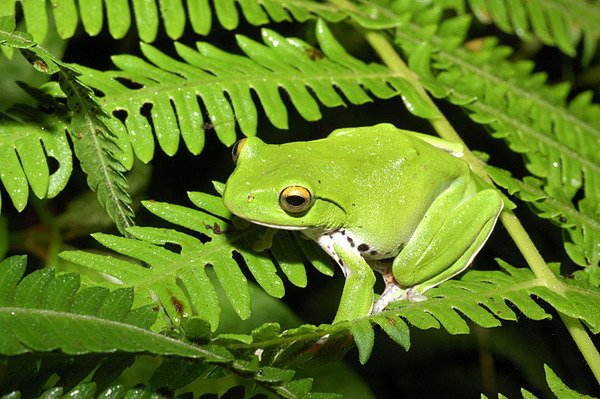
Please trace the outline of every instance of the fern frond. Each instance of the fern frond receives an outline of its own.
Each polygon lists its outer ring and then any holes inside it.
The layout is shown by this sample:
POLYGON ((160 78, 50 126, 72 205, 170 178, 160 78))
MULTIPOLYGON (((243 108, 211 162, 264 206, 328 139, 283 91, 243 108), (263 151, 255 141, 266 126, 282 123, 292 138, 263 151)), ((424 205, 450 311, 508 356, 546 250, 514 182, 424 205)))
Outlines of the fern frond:
MULTIPOLYGON (((163 355, 197 362, 196 367, 202 369, 202 362, 252 380, 265 390, 286 398, 300 398, 310 394, 312 380, 293 380, 294 371, 259 365, 258 361, 249 362, 235 359, 228 351, 218 346, 195 345, 147 330, 155 321, 157 314, 152 305, 132 308, 134 297, 132 288, 117 289, 113 291, 97 286, 80 289, 79 275, 74 273, 55 275, 51 269, 42 269, 23 277, 26 266, 25 256, 15 256, 0 262, 0 355, 15 358, 20 355, 59 351, 65 355, 78 356, 86 354, 105 354, 113 357, 112 369, 119 360, 119 353, 126 353, 163 355)), ((75 378, 75 384, 94 371, 94 379, 104 381, 109 376, 103 368, 102 358, 91 356, 78 363, 76 357, 71 366, 79 366, 80 370, 61 369, 60 363, 47 365, 45 372, 37 377, 43 385, 53 366, 61 370, 55 371, 62 377, 59 381, 64 383, 75 378)), ((84 392, 71 389, 72 397, 95 397, 96 383, 86 383, 78 387, 84 392)), ((53 396, 63 392, 62 388, 56 387, 47 394, 53 396)), ((21 362, 35 364, 36 358, 26 357, 21 362)))
POLYGON ((125 169, 123 165, 117 157, 120 152, 117 137, 108 126, 108 117, 93 98, 90 89, 79 83, 75 73, 69 69, 63 68, 61 75, 61 86, 67 97, 67 104, 73 111, 69 130, 74 137, 73 141, 75 153, 87 178, 87 183, 92 190, 97 192, 98 199, 118 228, 122 232, 134 224, 132 220, 134 214, 131 208, 131 198, 128 191, 129 186, 124 175, 125 169))
MULTIPOLYGON (((66 110, 50 96, 44 94, 42 90, 32 90, 33 96, 43 96, 47 105, 53 107, 56 114, 48 114, 28 106, 15 105, 4 114, 0 114, 0 180, 8 193, 16 209, 20 211, 26 206, 29 194, 29 184, 37 198, 52 197, 58 194, 65 186, 72 172, 72 154, 65 134, 66 122, 66 110), (48 158, 54 158, 58 163, 58 169, 50 175, 48 158)), ((23 55, 38 71, 51 74, 59 71, 59 61, 33 41, 28 33, 16 31, 15 18, 0 16, 0 46, 19 49, 23 55)))
MULTIPOLYGON (((407 349, 410 344, 407 323, 423 329, 443 327, 452 334, 469 333, 466 318, 485 328, 499 326, 501 320, 517 320, 515 309, 531 319, 538 320, 551 317, 533 298, 544 300, 562 314, 583 320, 594 333, 600 331, 600 290, 564 278, 560 285, 549 287, 528 269, 517 269, 499 260, 504 271, 470 271, 459 281, 451 280, 427 292, 429 300, 421 302, 399 302, 390 306, 384 313, 355 321, 317 327, 308 325, 282 332, 276 324, 265 325, 250 336, 226 334, 215 338, 215 342, 233 351, 252 348, 265 350, 264 359, 271 359, 274 366, 285 366, 288 362, 301 358, 305 361, 317 362, 309 348, 324 335, 334 336, 347 349, 346 336, 351 333, 359 349, 361 362, 366 363, 374 343, 373 325, 377 324, 395 341, 407 349)), ((219 310, 213 285, 203 269, 207 264, 211 264, 236 312, 243 318, 249 315, 247 283, 232 256, 234 250, 242 254, 251 272, 266 292, 275 297, 283 296, 283 286, 270 259, 252 252, 251 242, 256 239, 259 227, 255 226, 240 232, 229 231, 223 220, 209 214, 178 206, 153 202, 144 204, 150 211, 169 221, 207 236, 211 239, 204 243, 196 238, 178 231, 135 226, 128 231, 139 240, 105 235, 94 236, 104 245, 123 255, 142 261, 150 267, 139 267, 134 263, 107 256, 77 251, 62 253, 62 257, 110 276, 128 285, 133 285, 142 295, 137 297, 139 303, 147 304, 153 296, 175 321, 182 316, 196 315, 208 321, 213 332, 218 324, 219 310), (176 244, 181 250, 176 252, 162 247, 167 243, 176 244)), ((203 193, 190 194, 196 204, 221 217, 232 217, 217 198, 203 193)), ((290 281, 303 286, 303 281, 290 277, 290 281)), ((333 355, 341 351, 334 345, 333 355)), ((333 354, 325 350, 327 357, 333 354)), ((294 268, 302 267, 293 263, 294 268)))
MULTIPOLYGON (((557 196, 551 196, 543 190, 541 180, 527 175, 522 181, 512 177, 509 172, 488 166, 487 171, 496 184, 508 190, 509 193, 515 195, 520 199, 531 204, 537 210, 540 217, 547 218, 564 229, 565 234, 569 236, 569 241, 565 242, 565 247, 570 257, 578 264, 584 266, 591 276, 600 276, 600 219, 599 208, 588 198, 580 200, 578 210, 571 201, 557 196)), ((600 279, 592 279, 591 284, 600 286, 600 279)))
MULTIPOLYGON (((117 142, 118 138, 107 125, 111 123, 96 102, 89 89, 78 80, 78 73, 55 57, 31 39, 31 34, 15 31, 14 17, 0 17, 0 45, 19 49, 25 58, 39 71, 49 74, 58 74, 62 91, 66 93, 68 112, 47 94, 44 99, 63 111, 63 119, 70 119, 70 123, 66 128, 73 135, 75 152, 87 177, 89 187, 96 192, 101 203, 121 231, 132 224, 133 212, 130 207, 131 199, 128 193, 128 184, 123 174, 124 168, 117 156, 120 152, 120 148, 126 149, 127 145, 117 142)), ((40 141, 35 139, 36 134, 32 133, 29 139, 25 139, 17 151, 21 159, 22 169, 15 153, 17 143, 0 142, 2 156, 10 170, 2 180, 12 198, 16 207, 20 210, 25 206, 27 198, 27 179, 37 196, 44 195, 48 185, 52 183, 50 194, 55 195, 63 188, 70 174, 71 165, 67 171, 60 170, 61 174, 55 176, 62 178, 59 185, 49 181, 48 168, 40 141), (31 144, 25 150, 22 144, 31 144)), ((38 130, 44 130, 50 117, 41 118, 38 111, 32 111, 33 116, 37 116, 38 120, 24 116, 21 109, 19 120, 35 122, 38 130)), ((65 126, 55 122, 47 127, 56 131, 56 135, 51 129, 48 133, 58 142, 63 134, 65 126)), ((5 118, 0 123, 0 129, 16 131, 19 126, 5 118)), ((47 156, 51 156, 56 146, 52 138, 48 138, 47 156)), ((66 158, 66 149, 62 147, 62 159, 66 158)), ((43 92, 38 90, 37 96, 44 96, 43 92)), ((66 145, 66 137, 62 144, 66 145)))
MULTIPOLYGON (((560 399, 597 399, 594 397, 585 395, 575 391, 567 386, 548 365, 544 364, 544 370, 548 386, 555 396, 560 399)), ((522 388, 521 392, 523 399, 536 399, 539 398, 526 390, 522 388)), ((499 393, 498 398, 501 399, 507 399, 507 397, 499 393)), ((488 399, 486 395, 482 395, 482 398, 488 399)))
MULTIPOLYGON (((552 317, 537 300, 541 300, 549 304, 559 312, 583 320, 594 333, 600 332, 600 290, 580 285, 575 281, 562 278, 560 286, 548 287, 528 269, 517 269, 499 260, 503 271, 469 271, 459 280, 450 280, 427 292, 428 301, 410 302, 402 301, 391 304, 384 312, 357 320, 329 325, 316 326, 306 325, 290 330, 280 332, 277 325, 265 326, 248 336, 240 336, 230 340, 226 347, 234 351, 239 348, 260 348, 264 350, 262 356, 277 366, 285 366, 292 362, 314 362, 315 358, 341 356, 348 348, 347 334, 352 335, 358 349, 361 363, 368 361, 374 342, 373 326, 378 324, 390 338, 406 349, 410 345, 408 324, 421 329, 438 328, 442 327, 452 334, 465 334, 469 332, 468 320, 485 328, 500 326, 502 320, 517 321, 517 310, 529 319, 538 320, 552 317), (333 342, 321 346, 313 344, 327 334, 333 342)), ((216 337, 215 342, 223 343, 223 339, 216 337)))
POLYGON ((279 90, 285 90, 295 108, 307 121, 321 118, 318 101, 329 107, 344 105, 345 101, 336 89, 352 104, 360 104, 371 101, 371 97, 386 98, 401 94, 411 112, 424 117, 433 117, 435 113, 403 78, 377 64, 366 64, 347 53, 335 39, 324 23, 318 22, 316 32, 321 51, 298 39, 285 38, 270 30, 263 29, 264 46, 240 35, 236 39, 246 57, 227 53, 207 43, 197 43, 198 52, 181 44, 176 44, 177 53, 184 61, 175 60, 147 44, 141 44, 141 50, 150 62, 128 55, 113 56, 113 61, 122 70, 101 72, 79 66, 83 82, 104 94, 97 100, 107 112, 121 116, 125 126, 115 118, 114 122, 127 129, 135 153, 144 163, 152 159, 154 148, 153 130, 162 149, 170 156, 176 152, 181 134, 189 150, 195 154, 201 152, 204 142, 203 130, 207 124, 214 128, 220 140, 228 146, 234 143, 236 122, 245 135, 256 135, 257 111, 251 92, 255 92, 271 123, 282 130, 288 127, 288 112, 279 90), (199 99, 210 116, 204 123, 199 99))
MULTIPOLYGON (((177 225, 187 228, 211 239, 207 242, 183 232, 169 229, 146 227, 132 227, 127 230, 136 239, 95 233, 94 238, 107 247, 121 254, 142 262, 149 267, 142 267, 138 264, 109 256, 79 251, 63 252, 60 256, 72 262, 111 276, 125 285, 136 287, 138 294, 136 298, 142 304, 154 303, 153 298, 163 307, 171 319, 178 322, 184 317, 196 315, 208 321, 213 331, 218 327, 220 310, 213 283, 204 270, 207 265, 211 265, 233 308, 243 320, 250 316, 250 297, 248 283, 233 255, 237 253, 243 257, 248 268, 260 286, 269 294, 278 298, 284 296, 284 286, 271 259, 265 254, 252 251, 252 241, 256 240, 262 228, 254 226, 240 232, 232 231, 228 224, 221 219, 207 213, 177 205, 155 202, 145 202, 144 206, 151 212, 177 225), (164 244, 176 244, 181 250, 176 251, 165 248, 164 244)), ((301 258, 292 259, 287 258, 281 269, 293 284, 305 286, 305 274, 301 258)), ((213 202, 207 194, 202 195, 198 193, 190 196, 198 202, 213 202)), ((218 209, 213 207, 212 212, 220 213, 218 209)))
MULTIPOLYGON (((340 399, 341 395, 329 393, 311 393, 312 379, 307 378, 294 380, 287 376, 283 379, 273 377, 279 377, 278 370, 273 368, 257 369, 254 382, 263 389, 257 392, 256 388, 246 388, 244 394, 244 389, 230 389, 219 397, 224 399, 244 397, 245 398, 265 397, 265 392, 280 398, 291 399, 311 398, 326 399, 340 399)), ((165 394, 158 389, 150 386, 138 386, 129 389, 121 384, 112 384, 100 390, 97 382, 82 382, 70 389, 66 389, 60 385, 47 389, 40 394, 38 398, 50 399, 73 398, 71 399, 118 398, 124 397, 131 398, 146 398, 161 399, 187 397, 184 395, 165 394)), ((17 399, 22 397, 22 391, 14 390, 0 397, 4 399, 17 399)), ((236 370, 240 375, 244 372, 249 379, 248 370, 236 370)))
POLYGON ((524 154, 527 168, 532 174, 544 180, 543 188, 548 196, 569 202, 583 189, 583 199, 577 202, 577 208, 588 207, 587 214, 594 215, 597 222, 600 212, 600 106, 591 102, 591 93, 583 93, 571 101, 567 101, 569 86, 565 84, 551 86, 546 83, 546 75, 539 73, 532 73, 533 63, 526 61, 513 62, 508 60, 511 50, 497 45, 495 39, 486 39, 462 46, 470 23, 469 18, 461 17, 440 21, 441 15, 429 12, 426 20, 417 16, 396 31, 396 43, 408 54, 410 67, 420 76, 420 82, 436 97, 445 98, 468 111, 470 116, 475 122, 486 125, 494 137, 504 139, 513 151, 524 154))
MULTIPOLYGON (((79 0, 77 6, 73 0, 54 1, 52 11, 59 36, 65 39, 73 36, 80 20, 87 34, 94 36, 102 30, 105 16, 108 23, 108 29, 112 37, 116 39, 124 38, 134 20, 140 39, 146 42, 152 42, 156 39, 161 19, 168 37, 175 40, 181 37, 188 19, 193 31, 202 35, 208 34, 213 23, 212 16, 214 12, 221 26, 230 31, 238 27, 240 15, 235 3, 238 3, 241 13, 250 24, 261 25, 271 21, 276 22, 289 21, 293 19, 301 22, 319 16, 334 22, 343 19, 346 15, 333 6, 306 0, 287 0, 283 1, 265 0, 218 0, 211 6, 208 1, 191 1, 173 0, 168 3, 159 2, 155 0, 111 1, 100 2, 93 0, 79 0)), ((48 18, 45 0, 22 2, 24 16, 28 31, 38 41, 43 41, 48 29, 48 18)), ((4 0, 0 5, 0 15, 15 15, 15 5, 18 0, 4 0)))
MULTIPOLYGON (((98 0, 79 0, 77 6, 73 0, 52 0, 52 11, 58 35, 65 40, 73 36, 80 20, 87 35, 96 36, 103 28, 103 21, 106 16, 109 33, 115 39, 123 38, 131 27, 133 17, 139 38, 145 42, 151 42, 156 39, 161 20, 167 36, 176 41, 183 35, 185 26, 188 21, 195 33, 207 36, 213 25, 213 12, 221 27, 230 30, 237 29, 241 15, 251 24, 257 26, 273 22, 294 21, 303 22, 309 19, 321 18, 329 22, 338 22, 351 15, 360 24, 369 28, 382 28, 394 26, 398 23, 387 18, 385 14, 380 14, 378 5, 369 3, 360 4, 357 11, 351 10, 331 4, 309 0, 213 0, 212 8, 208 0, 192 0, 185 2, 181 0, 169 0, 169 4, 154 0, 135 0, 131 2, 116 0, 104 1, 104 8, 98 0)), ((48 18, 45 0, 23 2, 23 12, 27 31, 32 34, 36 41, 42 41, 48 32, 48 18)), ((16 0, 4 0, 0 5, 0 16, 16 16, 16 0)))
POLYGON ((80 290, 79 275, 72 273, 55 276, 51 270, 43 269, 23 277, 26 265, 25 257, 12 257, 0 263, 0 329, 4 332, 0 338, 0 354, 10 356, 34 352, 48 352, 59 349, 66 354, 77 355, 88 353, 108 353, 116 351, 176 355, 193 358, 197 358, 216 363, 226 363, 232 360, 230 354, 218 348, 207 348, 191 345, 147 330, 155 322, 156 314, 150 306, 131 308, 133 301, 133 289, 120 289, 110 292, 107 288, 93 287, 80 290))
POLYGON ((573 390, 566 385, 556 374, 548 365, 544 365, 544 369, 547 383, 552 392, 559 398, 567 398, 590 399, 595 399, 592 396, 584 395, 573 390))
POLYGON ((597 3, 590 2, 583 0, 521 0, 501 1, 465 0, 437 0, 433 2, 444 8, 452 7, 462 13, 468 8, 482 23, 494 23, 503 31, 516 34, 524 40, 529 40, 532 31, 544 44, 557 46, 565 53, 571 56, 575 56, 578 43, 583 39, 583 58, 587 63, 597 50, 597 46, 600 35, 600 27, 597 22, 600 18, 600 8, 597 3))

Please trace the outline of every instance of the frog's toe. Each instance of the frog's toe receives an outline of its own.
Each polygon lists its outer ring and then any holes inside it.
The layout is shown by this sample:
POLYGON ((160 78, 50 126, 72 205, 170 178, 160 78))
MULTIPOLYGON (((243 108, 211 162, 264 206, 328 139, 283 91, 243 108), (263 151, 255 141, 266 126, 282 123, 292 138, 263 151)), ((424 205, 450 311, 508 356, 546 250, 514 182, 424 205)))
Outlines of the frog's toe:
POLYGON ((411 302, 419 302, 427 300, 428 298, 424 295, 415 291, 415 286, 411 288, 406 290, 406 299, 410 301, 411 302))
POLYGON ((406 290, 402 288, 395 284, 387 284, 384 291, 375 302, 372 309, 371 314, 377 314, 382 312, 390 303, 406 299, 406 290))

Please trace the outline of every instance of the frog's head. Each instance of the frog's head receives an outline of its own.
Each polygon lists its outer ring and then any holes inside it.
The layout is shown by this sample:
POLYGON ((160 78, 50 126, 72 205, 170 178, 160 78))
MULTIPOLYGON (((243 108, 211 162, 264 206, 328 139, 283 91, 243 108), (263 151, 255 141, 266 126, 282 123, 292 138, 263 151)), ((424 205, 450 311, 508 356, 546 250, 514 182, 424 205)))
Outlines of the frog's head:
POLYGON ((343 208, 335 198, 335 177, 324 168, 318 168, 319 156, 312 151, 309 142, 300 142, 277 145, 266 144, 256 137, 250 137, 239 141, 234 145, 232 153, 236 168, 227 181, 223 199, 225 206, 234 214, 246 220, 271 227, 291 230, 311 228, 336 229, 341 227, 345 224, 347 216, 343 208))

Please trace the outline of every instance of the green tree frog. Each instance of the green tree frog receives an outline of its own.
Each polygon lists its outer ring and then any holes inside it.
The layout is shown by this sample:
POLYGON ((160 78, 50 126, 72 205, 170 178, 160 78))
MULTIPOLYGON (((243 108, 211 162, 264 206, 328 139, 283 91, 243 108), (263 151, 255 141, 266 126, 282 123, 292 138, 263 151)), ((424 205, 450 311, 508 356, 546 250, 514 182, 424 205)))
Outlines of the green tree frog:
POLYGON ((339 306, 334 322, 350 320, 380 312, 391 302, 404 299, 416 301, 425 299, 423 292, 462 272, 486 242, 503 207, 501 195, 478 179, 462 159, 462 145, 423 134, 399 129, 389 123, 369 127, 346 128, 333 131, 327 138, 311 141, 269 145, 254 136, 241 140, 232 149, 236 168, 227 181, 223 197, 224 204, 232 213, 250 222, 278 229, 297 230, 320 245, 342 269, 346 279, 339 306), (386 284, 384 291, 375 302, 373 291, 375 277, 373 270, 381 273, 386 284))

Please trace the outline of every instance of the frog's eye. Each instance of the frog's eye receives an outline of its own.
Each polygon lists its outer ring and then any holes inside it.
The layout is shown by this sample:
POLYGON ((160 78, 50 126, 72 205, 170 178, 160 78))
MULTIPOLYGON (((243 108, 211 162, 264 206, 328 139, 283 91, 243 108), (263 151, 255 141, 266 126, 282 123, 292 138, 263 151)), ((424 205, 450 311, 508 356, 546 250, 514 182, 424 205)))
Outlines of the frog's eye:
POLYGON ((305 211, 313 204, 313 197, 310 191, 306 188, 299 186, 289 186, 282 190, 279 196, 279 202, 280 206, 284 211, 292 213, 300 213, 305 211))
POLYGON ((239 140, 233 145, 232 150, 232 158, 234 163, 236 163, 242 148, 243 148, 247 139, 245 138, 244 138, 239 140))

